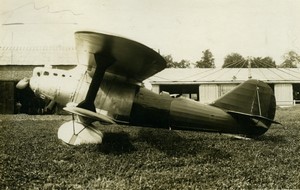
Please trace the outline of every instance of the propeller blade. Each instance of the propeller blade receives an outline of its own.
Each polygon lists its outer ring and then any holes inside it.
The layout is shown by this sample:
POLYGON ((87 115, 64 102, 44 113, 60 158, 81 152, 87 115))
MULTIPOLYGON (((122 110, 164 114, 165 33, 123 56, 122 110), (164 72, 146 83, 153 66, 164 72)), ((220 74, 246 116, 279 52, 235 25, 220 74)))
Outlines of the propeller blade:
POLYGON ((16 88, 21 90, 26 88, 29 84, 29 78, 25 78, 21 80, 16 84, 16 88))

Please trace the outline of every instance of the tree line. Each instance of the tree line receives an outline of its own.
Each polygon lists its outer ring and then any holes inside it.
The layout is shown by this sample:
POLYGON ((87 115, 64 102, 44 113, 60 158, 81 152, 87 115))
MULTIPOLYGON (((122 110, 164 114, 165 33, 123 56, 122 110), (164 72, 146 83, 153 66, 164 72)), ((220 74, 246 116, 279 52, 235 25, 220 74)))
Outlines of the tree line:
MULTIPOLYGON (((300 65, 300 56, 294 51, 290 51, 283 55, 284 60, 282 64, 277 65, 274 60, 270 57, 251 57, 246 58, 241 55, 237 53, 233 53, 229 54, 224 58, 224 62, 221 68, 245 68, 249 67, 254 68, 296 68, 299 63, 300 65)), ((173 60, 172 55, 163 55, 163 56, 167 63, 167 68, 215 68, 214 57, 211 51, 208 49, 202 52, 202 58, 194 63, 184 59, 178 62, 173 60)))

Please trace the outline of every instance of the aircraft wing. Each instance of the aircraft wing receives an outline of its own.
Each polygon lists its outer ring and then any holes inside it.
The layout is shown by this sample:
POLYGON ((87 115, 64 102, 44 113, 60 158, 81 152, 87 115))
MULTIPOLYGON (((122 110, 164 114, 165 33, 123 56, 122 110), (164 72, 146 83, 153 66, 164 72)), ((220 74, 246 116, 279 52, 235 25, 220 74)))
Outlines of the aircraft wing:
POLYGON ((75 33, 76 44, 77 54, 80 65, 87 65, 90 76, 92 77, 94 73, 96 66, 95 56, 98 55, 113 60, 113 64, 106 70, 106 72, 123 77, 127 79, 132 79, 137 82, 141 82, 147 78, 162 70, 166 67, 166 63, 163 57, 156 52, 150 48, 144 45, 134 41, 124 38, 116 36, 100 33, 90 32, 84 31, 80 31, 75 33))

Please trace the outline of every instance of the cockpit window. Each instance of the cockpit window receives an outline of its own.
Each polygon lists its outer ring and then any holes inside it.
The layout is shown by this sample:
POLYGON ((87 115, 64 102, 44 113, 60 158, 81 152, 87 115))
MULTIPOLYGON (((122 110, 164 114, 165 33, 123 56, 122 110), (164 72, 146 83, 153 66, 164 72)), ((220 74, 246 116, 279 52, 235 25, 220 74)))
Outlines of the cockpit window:
POLYGON ((47 72, 46 70, 44 73, 45 76, 48 76, 49 74, 48 70, 47 72))

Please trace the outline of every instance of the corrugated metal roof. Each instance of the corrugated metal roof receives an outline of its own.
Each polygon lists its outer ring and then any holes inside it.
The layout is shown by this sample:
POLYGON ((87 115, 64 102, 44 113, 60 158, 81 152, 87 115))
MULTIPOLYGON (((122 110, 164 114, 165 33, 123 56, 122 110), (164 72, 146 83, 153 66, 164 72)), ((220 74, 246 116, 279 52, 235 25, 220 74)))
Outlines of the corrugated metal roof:
POLYGON ((77 64, 77 60, 76 49, 73 47, 64 47, 60 46, 48 47, 29 47, 31 46, 23 47, 0 47, 0 65, 72 65, 77 64))
MULTIPOLYGON (((149 81, 153 84, 188 84, 195 83, 193 84, 210 83, 239 83, 248 80, 249 73, 249 68, 221 68, 207 69, 195 68, 191 69, 187 68, 183 69, 177 68, 168 68, 158 73, 150 78, 149 81)), ((281 68, 253 68, 250 70, 252 79, 256 79, 264 81, 268 83, 300 83, 300 68, 289 68, 285 69, 281 68)))

